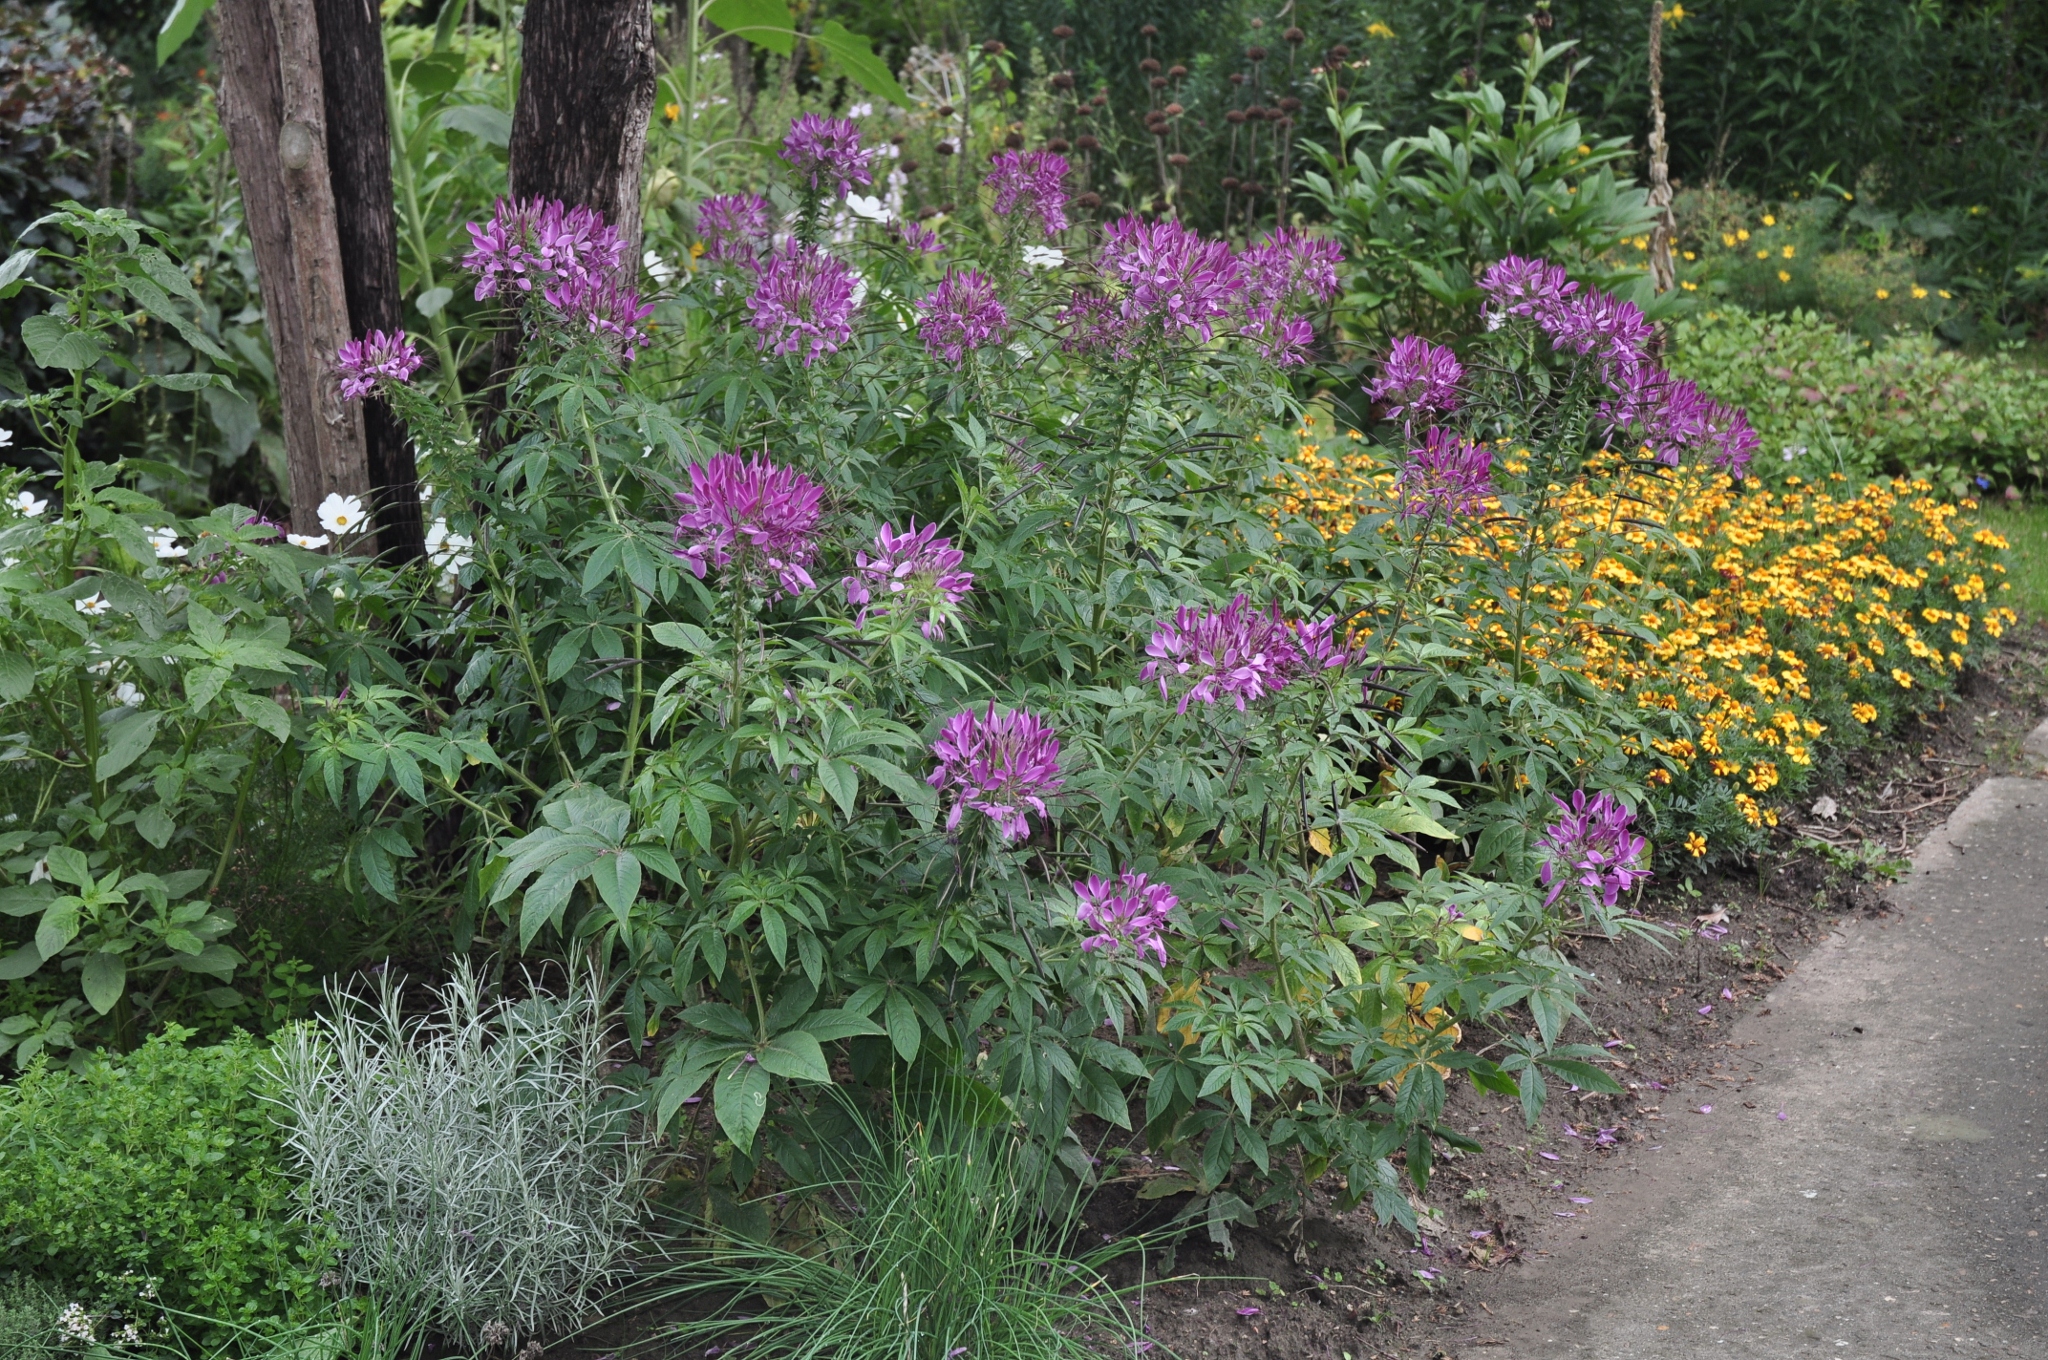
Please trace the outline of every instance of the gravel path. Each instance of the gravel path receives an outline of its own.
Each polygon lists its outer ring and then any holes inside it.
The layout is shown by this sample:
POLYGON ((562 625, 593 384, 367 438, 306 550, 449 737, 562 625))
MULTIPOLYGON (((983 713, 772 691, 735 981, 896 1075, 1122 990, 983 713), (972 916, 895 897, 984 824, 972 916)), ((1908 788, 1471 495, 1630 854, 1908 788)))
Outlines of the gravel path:
POLYGON ((1493 1325, 1507 1324, 1504 1350, 1457 1349, 1462 1356, 1561 1357, 1891 1357, 2005 1355, 2048 1358, 2048 1223, 2048 1068, 2048 780, 1995 778, 1980 786, 1918 850, 1911 875, 1891 892, 1897 911, 1882 920, 1850 919, 1733 1032, 1720 1073, 1663 1099, 1661 1143, 1637 1145, 1633 1166, 1606 1177, 1597 1201, 1532 1244, 1530 1263, 1490 1294, 1493 1325))

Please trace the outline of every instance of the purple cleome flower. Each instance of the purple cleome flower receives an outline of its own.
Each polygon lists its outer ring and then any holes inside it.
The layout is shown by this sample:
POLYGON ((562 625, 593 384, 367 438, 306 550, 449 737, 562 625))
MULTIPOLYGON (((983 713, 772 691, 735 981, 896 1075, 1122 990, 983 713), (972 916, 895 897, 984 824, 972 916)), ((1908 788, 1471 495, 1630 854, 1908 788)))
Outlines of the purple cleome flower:
POLYGON ((1644 443, 1659 462, 1676 467, 1688 453, 1708 455, 1713 464, 1737 478, 1743 477, 1758 442, 1742 410, 1726 407, 1706 395, 1692 382, 1660 374, 1648 388, 1643 404, 1644 443))
POLYGON ((698 209, 698 229, 705 246, 705 258, 715 262, 751 264, 770 246, 772 234, 770 207, 765 199, 756 194, 714 195, 703 200, 698 209))
POLYGON ((835 197, 844 197, 853 183, 871 184, 870 165, 880 148, 862 149, 858 126, 849 119, 827 117, 813 113, 800 116, 792 122, 784 141, 781 156, 814 192, 826 192, 829 184, 835 197))
POLYGON ((1543 861, 1538 877, 1546 890, 1545 907, 1553 906, 1568 887, 1575 886, 1585 892, 1585 900, 1613 909, 1620 894, 1651 875, 1639 866, 1648 850, 1646 840, 1630 832, 1634 814, 1606 791, 1589 798, 1583 789, 1574 791, 1570 802, 1552 796, 1562 815, 1542 834, 1540 845, 1543 861))
POLYGON ((642 304, 636 290, 620 281, 615 274, 599 279, 584 277, 569 278, 545 290, 544 298, 570 326, 604 338, 630 363, 637 355, 637 350, 650 338, 639 326, 655 310, 652 303, 642 304))
POLYGON ((1515 315, 1543 319, 1551 315, 1572 295, 1578 291, 1578 284, 1570 280, 1564 268, 1544 261, 1508 256, 1490 266, 1482 277, 1481 287, 1490 300, 1488 315, 1489 328, 1496 327, 1506 315, 1515 315))
POLYGON ((507 289, 522 293, 544 290, 568 280, 601 278, 617 271, 623 262, 624 243, 618 232, 590 207, 536 199, 516 203, 502 198, 497 201, 490 222, 466 224, 472 240, 472 247, 460 267, 478 276, 474 296, 479 302, 507 289))
POLYGON ((1178 905, 1178 898, 1167 885, 1148 882, 1146 875, 1125 870, 1116 880, 1093 875, 1073 885, 1079 904, 1076 917, 1080 925, 1095 932, 1081 941, 1083 951, 1130 949, 1138 953, 1151 953, 1162 966, 1168 959, 1161 933, 1171 911, 1178 905))
POLYGON ((898 234, 906 249, 914 254, 940 254, 944 247, 936 233, 920 224, 907 222, 897 227, 898 234))
POLYGON ((1020 212, 1036 218, 1041 234, 1051 238, 1069 226, 1065 210, 1067 197, 1063 182, 1070 166, 1062 156, 1048 151, 1037 150, 1025 152, 1007 151, 994 155, 991 170, 982 182, 995 190, 994 212, 1006 216, 1020 212))
POLYGON ((1244 336, 1255 341, 1260 352, 1268 361, 1282 368, 1295 366, 1305 361, 1314 340, 1314 326, 1306 317, 1281 315, 1274 307, 1255 305, 1248 309, 1240 331, 1244 336))
POLYGON ((1077 287, 1066 306, 1057 313, 1055 320, 1066 332, 1061 348, 1068 352, 1085 354, 1098 353, 1114 358, 1126 358, 1132 353, 1135 328, 1113 298, 1077 287))
POLYGON ((1389 417, 1451 412, 1458 407, 1458 388, 1465 371, 1451 349, 1436 345, 1411 334, 1396 341, 1383 364, 1381 376, 1365 389, 1372 401, 1393 401, 1388 410, 1389 417))
POLYGON ((1030 833, 1028 810, 1048 816, 1044 800, 1058 793, 1063 784, 1058 765, 1060 744, 1049 728, 1026 709, 999 712, 992 700, 984 712, 964 711, 949 719, 931 748, 939 763, 927 782, 937 790, 953 792, 953 804, 946 822, 948 831, 957 830, 966 810, 976 810, 991 818, 1004 840, 1017 840, 1030 833))
POLYGON ((1241 289, 1242 267, 1226 242, 1205 239, 1172 219, 1149 223, 1128 216, 1109 225, 1098 263, 1103 274, 1116 279, 1127 289, 1122 308, 1125 319, 1135 327, 1160 326, 1169 336, 1192 329, 1206 341, 1213 337, 1214 323, 1228 314, 1241 289))
POLYGON ((851 338, 851 321, 857 277, 850 267, 818 248, 793 242, 767 256, 761 265, 756 286, 747 303, 758 338, 758 348, 779 354, 802 353, 806 367, 822 355, 834 352, 851 338))
POLYGON ((1284 228, 1244 251, 1240 257, 1248 300, 1306 310, 1327 306, 1339 292, 1338 266, 1342 263, 1343 247, 1338 241, 1284 228))
POLYGON ((1434 517, 1441 513, 1445 520, 1478 511, 1491 494, 1491 451, 1467 441, 1455 431, 1433 426, 1426 433, 1424 447, 1412 451, 1397 480, 1401 496, 1400 513, 1407 518, 1434 517))
POLYGON ((864 550, 856 553, 855 574, 845 577, 842 583, 849 605, 861 607, 856 623, 864 629, 870 617, 888 617, 899 603, 922 617, 919 626, 926 639, 939 640, 972 588, 973 574, 960 569, 965 559, 949 537, 939 537, 935 523, 918 528, 913 519, 899 535, 885 521, 874 539, 872 554, 864 550))
POLYGON ((919 329, 928 350, 958 368, 967 352, 991 343, 1000 343, 1008 332, 1008 314, 998 298, 993 280, 973 269, 951 269, 925 299, 919 329))
POLYGON ((424 361, 405 331, 400 329, 389 333, 372 330, 362 337, 343 344, 337 353, 335 367, 340 379, 340 395, 345 402, 371 395, 380 381, 407 383, 424 361))
POLYGON ((744 579, 763 590, 772 579, 784 595, 792 596, 815 587, 807 569, 815 553, 815 536, 824 489, 798 472, 770 462, 763 454, 746 460, 735 454, 724 454, 688 468, 692 489, 676 494, 683 511, 677 522, 675 554, 702 580, 709 566, 723 569, 738 558, 744 579))
POLYGON ((1162 699, 1171 700, 1176 681, 1187 683, 1175 707, 1183 715, 1191 702, 1212 704, 1227 696, 1238 710, 1279 690, 1299 675, 1344 666, 1351 656, 1333 641, 1335 618, 1290 626, 1276 604, 1261 612, 1250 607, 1247 596, 1240 594, 1220 613, 1182 605, 1172 620, 1156 624, 1140 679, 1158 681, 1162 699))

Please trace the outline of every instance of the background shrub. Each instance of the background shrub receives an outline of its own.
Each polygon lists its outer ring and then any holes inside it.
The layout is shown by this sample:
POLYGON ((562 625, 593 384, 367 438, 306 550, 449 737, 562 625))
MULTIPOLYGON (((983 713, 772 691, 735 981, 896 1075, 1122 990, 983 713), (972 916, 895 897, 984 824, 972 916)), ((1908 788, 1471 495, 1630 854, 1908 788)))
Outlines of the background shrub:
POLYGON ((0 1275, 0 1360, 47 1360, 59 1352, 55 1324, 64 1300, 42 1280, 23 1274, 0 1275))
POLYGON ((75 1301, 133 1297, 141 1283, 153 1282, 165 1306, 228 1323, 285 1315, 309 1298, 320 1255, 310 1234, 290 1221, 290 1184, 280 1168, 278 1132, 264 1097, 263 1045, 243 1034, 215 1046, 187 1047, 190 1032, 173 1026, 153 1036, 131 1055, 93 1060, 79 1073, 34 1062, 16 1083, 0 1088, 0 1236, 13 1263, 45 1277, 75 1301))

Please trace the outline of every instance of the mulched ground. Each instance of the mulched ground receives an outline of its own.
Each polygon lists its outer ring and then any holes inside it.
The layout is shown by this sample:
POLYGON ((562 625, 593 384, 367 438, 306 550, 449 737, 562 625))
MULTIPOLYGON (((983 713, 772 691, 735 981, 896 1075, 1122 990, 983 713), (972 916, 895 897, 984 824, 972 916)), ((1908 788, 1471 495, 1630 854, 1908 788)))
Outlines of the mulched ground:
MULTIPOLYGON (((1501 1343, 1504 1326, 1488 1305, 1489 1285, 1529 1251, 1540 1227, 1546 1252, 1570 1251, 1574 1198, 1590 1202, 1605 1168, 1623 1146, 1656 1146, 1665 1115, 1663 1089, 1690 1080, 1719 1084, 1730 1103, 1742 1100, 1746 1069, 1723 1045, 1727 1029, 1847 913, 1884 914, 1884 860, 1897 865, 1983 777, 2032 771, 2020 746, 2048 706, 2048 627, 2032 624, 2008 633, 2007 643, 1940 713, 1896 734, 1896 741, 1817 779, 1757 864, 1659 887, 1645 914, 1689 928, 1664 950, 1639 941, 1584 943, 1574 958, 1597 976, 1583 1004, 1602 1039, 1620 1040, 1625 1096, 1556 1096, 1536 1130, 1527 1129, 1514 1105, 1459 1083, 1445 1118, 1486 1145, 1485 1152, 1440 1160, 1426 1203, 1443 1227, 1421 1241, 1378 1226, 1367 1209, 1338 1212, 1329 1193, 1316 1191, 1298 1228, 1291 1221, 1236 1230, 1234 1259, 1225 1259, 1197 1232, 1182 1243, 1170 1282, 1147 1285, 1133 1299, 1158 1350, 1194 1360, 1271 1357, 1361 1360, 1455 1357, 1501 1343), (1720 910, 1727 933, 1699 934, 1695 924, 1720 910), (1603 1129, 1615 1146, 1596 1145, 1603 1129)), ((1120 1236, 1155 1228, 1173 1215, 1174 1200, 1138 1202, 1133 1182, 1107 1185, 1088 1210, 1089 1231, 1120 1236)), ((1146 1269, 1156 1279, 1162 1263, 1155 1253, 1146 1269)))

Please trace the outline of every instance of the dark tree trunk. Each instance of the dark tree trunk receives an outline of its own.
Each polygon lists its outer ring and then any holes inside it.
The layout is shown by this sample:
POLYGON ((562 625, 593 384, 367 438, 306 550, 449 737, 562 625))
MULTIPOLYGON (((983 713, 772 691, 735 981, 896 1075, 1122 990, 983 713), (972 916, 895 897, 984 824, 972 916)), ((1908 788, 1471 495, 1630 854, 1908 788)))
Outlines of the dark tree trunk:
MULTIPOLYGON (((529 0, 521 27, 521 71, 508 152, 509 188, 514 199, 544 198, 593 207, 618 228, 626 243, 623 267, 636 278, 640 263, 640 191, 647 129, 657 80, 650 0, 529 0)), ((483 426, 487 443, 497 443, 507 381, 518 358, 519 333, 509 328, 495 335, 492 347, 493 382, 485 397, 483 426)))
POLYGON ((319 533, 317 508, 327 494, 362 495, 371 488, 361 424, 355 403, 342 403, 333 369, 336 352, 350 333, 327 149, 318 31, 310 0, 222 0, 214 12, 222 72, 221 115, 240 181, 246 220, 255 251, 277 379, 288 458, 293 527, 300 533, 319 533))
POLYGON ((656 84, 650 0, 531 0, 525 11, 521 56, 522 70, 509 146, 510 189, 514 198, 550 198, 597 208, 626 238, 628 268, 638 270, 641 180, 646 137, 656 84))
MULTIPOLYGON (((319 31, 328 153, 348 314, 354 334, 397 330, 402 324, 403 300, 399 281, 385 59, 376 0, 313 0, 319 31)), ((363 403, 365 443, 379 550, 394 567, 425 556, 414 454, 403 427, 385 401, 370 398, 363 403)))

